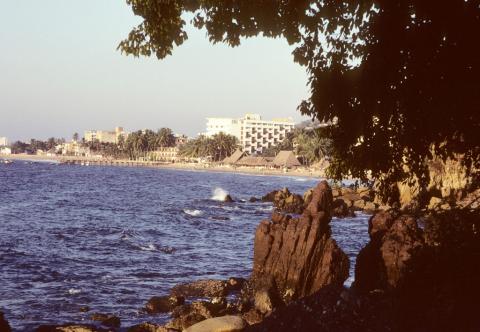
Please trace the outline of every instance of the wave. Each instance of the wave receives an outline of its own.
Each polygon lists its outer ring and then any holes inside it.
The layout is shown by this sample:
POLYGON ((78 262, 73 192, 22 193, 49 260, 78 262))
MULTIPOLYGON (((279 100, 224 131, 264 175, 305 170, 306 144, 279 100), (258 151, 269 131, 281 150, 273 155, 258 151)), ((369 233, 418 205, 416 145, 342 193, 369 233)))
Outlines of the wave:
POLYGON ((223 189, 219 187, 218 187, 213 190, 213 195, 211 198, 212 200, 221 201, 225 201, 225 199, 228 194, 228 192, 223 189))
POLYGON ((203 211, 199 210, 196 210, 184 209, 183 212, 188 215, 193 216, 195 217, 200 216, 203 214, 203 211))
POLYGON ((81 290, 79 289, 71 288, 68 290, 68 294, 73 295, 75 295, 81 293, 81 290))
POLYGON ((147 251, 153 251, 157 250, 157 247, 153 244, 149 244, 146 246, 139 246, 140 250, 147 251))

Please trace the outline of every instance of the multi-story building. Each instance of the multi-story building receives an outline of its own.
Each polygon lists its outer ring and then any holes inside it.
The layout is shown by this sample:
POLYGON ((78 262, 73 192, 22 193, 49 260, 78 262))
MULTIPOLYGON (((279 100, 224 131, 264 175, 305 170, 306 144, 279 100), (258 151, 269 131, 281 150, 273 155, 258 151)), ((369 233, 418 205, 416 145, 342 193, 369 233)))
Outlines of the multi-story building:
POLYGON ((119 141, 119 139, 122 135, 125 139, 127 134, 124 130, 123 127, 116 127, 114 131, 96 130, 85 131, 84 136, 85 141, 88 142, 92 142, 96 140, 101 143, 113 143, 117 144, 119 141))
POLYGON ((295 125, 291 118, 274 119, 269 121, 263 120, 259 114, 247 114, 242 118, 237 119, 229 118, 207 118, 207 127, 206 136, 210 137, 221 132, 237 137, 244 151, 251 154, 262 153, 267 149, 278 144, 284 140, 287 133, 293 130, 295 125))
POLYGON ((0 137, 0 147, 3 146, 8 146, 8 141, 7 137, 0 137))

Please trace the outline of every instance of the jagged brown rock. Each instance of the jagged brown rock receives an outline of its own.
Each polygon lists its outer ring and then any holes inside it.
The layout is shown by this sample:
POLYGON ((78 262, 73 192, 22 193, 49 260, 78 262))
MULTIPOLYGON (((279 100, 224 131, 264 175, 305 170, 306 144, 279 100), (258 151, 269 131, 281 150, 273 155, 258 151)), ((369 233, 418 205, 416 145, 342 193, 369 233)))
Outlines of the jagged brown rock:
POLYGON ((333 199, 331 189, 326 181, 321 181, 312 193, 312 199, 300 218, 295 218, 273 213, 271 221, 265 220, 260 223, 256 232, 254 247, 254 262, 252 280, 260 280, 272 277, 281 298, 285 300, 295 299, 311 294, 328 284, 342 285, 348 276, 349 264, 348 258, 332 238, 329 224, 331 217, 332 203, 333 199))
POLYGON ((0 331, 9 332, 11 332, 11 329, 8 322, 4 317, 4 316, 3 312, 0 312, 0 331))

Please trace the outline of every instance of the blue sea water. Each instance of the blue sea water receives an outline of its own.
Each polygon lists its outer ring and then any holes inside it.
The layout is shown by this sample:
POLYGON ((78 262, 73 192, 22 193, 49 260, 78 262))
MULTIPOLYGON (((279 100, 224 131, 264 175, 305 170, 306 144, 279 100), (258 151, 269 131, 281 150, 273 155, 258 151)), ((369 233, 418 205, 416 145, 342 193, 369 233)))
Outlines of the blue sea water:
MULTIPOLYGON (((118 314, 124 327, 145 321, 164 322, 166 315, 148 316, 140 310, 151 296, 168 294, 169 289, 177 283, 206 278, 248 277, 252 268, 254 230, 261 220, 269 217, 272 211, 271 203, 251 203, 247 200, 252 196, 260 197, 273 190, 288 187, 292 192, 301 193, 315 185, 318 179, 277 176, 258 176, 238 174, 142 168, 86 166, 70 166, 51 163, 17 161, 11 164, 0 164, 0 308, 15 331, 31 331, 40 324, 57 324, 69 322, 91 323, 88 319, 92 312, 118 314), (228 192, 237 201, 231 205, 215 199, 228 192), (80 308, 86 306, 91 309, 88 313, 81 312, 80 308)), ((368 216, 360 215, 355 218, 333 219, 331 225, 334 238, 351 259, 351 276, 347 283, 351 283, 355 256, 367 241, 368 216)))

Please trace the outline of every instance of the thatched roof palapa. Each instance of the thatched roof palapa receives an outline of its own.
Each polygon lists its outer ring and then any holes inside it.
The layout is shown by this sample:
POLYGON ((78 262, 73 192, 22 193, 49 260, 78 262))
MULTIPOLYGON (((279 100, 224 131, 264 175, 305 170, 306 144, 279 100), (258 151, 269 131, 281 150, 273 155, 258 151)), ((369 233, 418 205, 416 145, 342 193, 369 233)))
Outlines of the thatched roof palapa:
POLYGON ((301 164, 296 157, 293 152, 294 151, 280 151, 273 161, 274 166, 279 167, 283 167, 290 168, 294 167, 301 166, 301 164))
POLYGON ((235 163, 235 165, 242 166, 247 166, 262 167, 271 166, 271 163, 267 158, 259 156, 245 156, 235 163))
POLYGON ((244 158, 245 153, 238 149, 231 155, 232 156, 226 157, 223 161, 223 163, 228 164, 234 164, 239 161, 243 156, 244 158))

